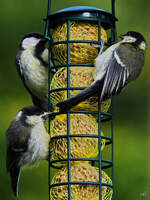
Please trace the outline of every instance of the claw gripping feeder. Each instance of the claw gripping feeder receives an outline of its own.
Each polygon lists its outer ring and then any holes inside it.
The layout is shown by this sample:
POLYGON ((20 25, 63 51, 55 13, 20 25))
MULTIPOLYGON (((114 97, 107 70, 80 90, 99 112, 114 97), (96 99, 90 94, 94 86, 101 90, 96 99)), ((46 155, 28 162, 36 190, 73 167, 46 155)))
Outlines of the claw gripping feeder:
POLYGON ((48 96, 48 108, 50 111, 52 105, 54 112, 52 113, 53 119, 50 116, 49 123, 49 132, 51 136, 51 141, 50 148, 52 152, 49 162, 49 200, 108 200, 113 199, 113 128, 112 113, 107 111, 110 103, 99 104, 99 96, 87 100, 79 106, 70 110, 65 113, 60 113, 56 106, 57 102, 62 101, 74 95, 85 88, 92 82, 93 64, 98 52, 91 44, 101 45, 101 39, 105 40, 105 47, 112 45, 116 42, 115 13, 115 1, 111 0, 112 9, 111 13, 98 8, 85 6, 76 6, 60 10, 52 14, 50 13, 51 2, 48 0, 48 11, 46 21, 45 36, 49 41, 49 68, 48 83, 49 87, 48 96), (103 134, 102 127, 105 122, 109 122, 109 126, 103 134), (52 177, 51 168, 61 169, 52 177), (101 154, 104 147, 109 147, 109 151, 106 150, 106 154, 101 154), (53 61, 54 65, 50 65, 50 59, 53 61), (105 32, 110 32, 109 37, 105 32), (104 157, 109 154, 109 159, 104 157), (108 169, 109 176, 105 173, 108 169), (54 68, 56 71, 54 75, 54 68))

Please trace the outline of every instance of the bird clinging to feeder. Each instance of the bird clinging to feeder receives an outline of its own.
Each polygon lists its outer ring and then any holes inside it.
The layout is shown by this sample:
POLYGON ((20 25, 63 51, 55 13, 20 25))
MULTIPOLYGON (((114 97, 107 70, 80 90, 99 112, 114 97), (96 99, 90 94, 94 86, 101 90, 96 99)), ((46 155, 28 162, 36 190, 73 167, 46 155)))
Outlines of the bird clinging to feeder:
MULTIPOLYGON (((71 67, 70 70, 70 86, 73 87, 87 87, 94 81, 93 77, 94 67, 82 67, 77 66, 79 67, 71 67)), ((51 82, 50 89, 53 90, 57 89, 58 88, 66 88, 67 86, 67 70, 64 66, 63 68, 60 68, 54 75, 51 82)), ((98 107, 98 96, 93 96, 83 101, 74 107, 73 108, 72 110, 92 110, 96 111, 98 107)), ((63 101, 67 99, 67 91, 65 90, 61 90, 53 92, 50 94, 50 98, 51 104, 54 110, 55 110, 57 103, 63 101)), ((101 111, 103 112, 107 112, 111 104, 111 99, 104 101, 101 104, 101 111)), ((70 90, 70 97, 72 97, 82 91, 80 90, 70 90)))
POLYGON ((18 196, 18 185, 20 173, 21 168, 25 167, 27 165, 33 165, 40 161, 48 158, 49 152, 49 144, 50 138, 45 128, 44 123, 49 114, 48 112, 45 112, 35 106, 27 106, 25 107, 19 111, 11 123, 6 133, 7 152, 7 156, 6 163, 7 171, 10 173, 12 189, 15 196, 18 196))
POLYGON ((144 63, 146 46, 146 42, 142 34, 134 31, 130 31, 125 34, 121 36, 122 40, 108 48, 105 52, 98 56, 95 61, 95 65, 94 82, 87 88, 81 92, 74 96, 64 101, 57 104, 61 111, 66 111, 81 102, 95 94, 100 94, 100 100, 101 102, 115 95, 119 94, 126 85, 130 82, 136 79, 139 75, 143 67, 144 63))
MULTIPOLYGON (((19 47, 16 57, 16 61, 17 69, 25 87, 27 89, 31 96, 34 104, 35 105, 41 108, 46 111, 48 110, 48 80, 48 50, 45 46, 47 39, 40 33, 32 32, 34 33, 29 33, 24 36, 21 41, 19 47)), ((52 65, 52 63, 50 60, 50 65, 52 65)))

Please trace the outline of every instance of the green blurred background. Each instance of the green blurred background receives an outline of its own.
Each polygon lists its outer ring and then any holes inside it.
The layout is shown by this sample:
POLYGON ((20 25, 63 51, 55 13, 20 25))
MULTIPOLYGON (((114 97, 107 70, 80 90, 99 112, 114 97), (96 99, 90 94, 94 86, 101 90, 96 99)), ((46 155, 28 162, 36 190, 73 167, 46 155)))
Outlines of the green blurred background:
MULTIPOLYGON (((148 134, 149 130, 149 120, 150 116, 149 111, 149 85, 150 81, 149 77, 150 71, 148 64, 149 47, 148 47, 145 66, 141 75, 137 81, 129 85, 120 95, 115 98, 114 105, 114 129, 115 133, 114 144, 114 156, 115 178, 115 200, 131 200, 150 199, 149 182, 150 173, 149 172, 149 143, 150 139, 148 134)), ((46 15, 47 9, 47 0, 43 1, 37 0, 12 0, 1 0, 0 21, 0 46, 1 44, 0 53, 1 70, 0 77, 0 109, 1 115, 0 124, 0 199, 5 200, 11 200, 15 199, 12 194, 9 175, 6 173, 5 162, 6 154, 5 133, 11 121, 19 109, 26 105, 32 104, 30 97, 26 90, 24 88, 17 73, 14 60, 19 41, 23 35, 29 32, 38 31, 43 33, 45 25, 43 19, 46 15)), ((150 14, 149 10, 150 6, 150 1, 132 0, 121 1, 117 0, 116 3, 116 15, 119 20, 117 24, 117 29, 118 35, 126 32, 129 30, 135 30, 144 34, 148 44, 150 40, 150 14)), ((21 175, 19 190, 20 191, 19 200, 33 200, 48 199, 48 169, 47 162, 45 161, 36 168, 24 170, 21 175)), ((89 0, 68 0, 52 0, 52 11, 75 5, 84 5, 93 6, 109 10, 110 8, 110 0, 97 0, 93 1, 89 0)))

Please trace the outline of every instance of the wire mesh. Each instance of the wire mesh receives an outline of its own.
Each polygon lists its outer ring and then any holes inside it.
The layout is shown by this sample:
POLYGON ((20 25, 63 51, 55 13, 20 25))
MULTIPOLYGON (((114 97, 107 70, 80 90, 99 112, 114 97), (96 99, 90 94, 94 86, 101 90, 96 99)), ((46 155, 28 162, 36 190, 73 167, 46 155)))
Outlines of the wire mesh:
MULTIPOLYGON (((51 160, 50 156, 52 151, 49 148, 49 174, 48 178, 49 186, 48 190, 49 192, 49 200, 52 200, 51 195, 51 189, 55 187, 68 186, 68 200, 72 200, 71 193, 72 185, 99 185, 99 200, 102 200, 102 186, 113 188, 114 184, 113 159, 113 124, 112 105, 111 108, 111 113, 101 112, 101 107, 99 99, 101 99, 99 95, 98 102, 98 111, 93 111, 77 110, 75 111, 71 110, 66 112, 67 118, 67 135, 62 135, 51 137, 51 140, 56 140, 62 138, 67 138, 67 158, 63 159, 59 159, 51 160), (91 135, 85 134, 78 134, 72 135, 70 132, 70 114, 98 114, 98 135, 90 134, 91 135), (77 158, 71 157, 71 138, 98 138, 98 158, 77 158), (98 162, 99 182, 85 181, 71 181, 71 169, 72 161, 86 161, 90 162, 93 166, 97 165, 98 162), (51 169, 52 168, 60 169, 60 167, 56 167, 54 164, 61 162, 67 162, 68 179, 67 182, 63 182, 52 184, 51 181, 52 178, 51 169), (111 144, 111 159, 102 158, 101 143, 102 139, 106 139, 106 146, 111 144), (111 174, 112 184, 102 182, 102 170, 111 168, 111 174), (102 136, 101 133, 102 124, 106 122, 111 122, 110 127, 111 125, 111 136, 102 136)), ((101 28, 102 20, 96 16, 96 21, 98 25, 98 41, 84 40, 70 40, 70 24, 72 20, 86 20, 81 17, 68 18, 68 19, 64 18, 65 22, 67 22, 67 40, 63 41, 54 42, 52 37, 51 30, 53 29, 53 25, 51 25, 51 0, 48 0, 48 7, 46 20, 45 31, 45 38, 49 39, 49 55, 48 64, 49 68, 48 73, 48 110, 51 111, 51 94, 60 91, 67 91, 67 98, 70 98, 70 90, 82 90, 86 87, 72 87, 70 83, 70 67, 80 66, 87 67, 93 67, 93 65, 89 63, 70 63, 70 44, 75 43, 88 43, 101 44, 101 28), (52 76, 52 70, 60 68, 61 67, 66 67, 67 71, 67 87, 65 88, 50 89, 50 87, 52 76), (67 60, 66 64, 62 64, 54 61, 54 66, 50 66, 50 60, 56 61, 55 60, 54 56, 51 50, 52 46, 66 43, 67 47, 67 60)), ((117 38, 115 20, 111 24, 110 28, 111 30, 111 40, 105 43, 106 46, 109 46, 115 43, 117 38)), ((49 124, 48 131, 50 135, 50 129, 51 119, 63 113, 57 111, 52 113, 49 119, 49 124)), ((115 16, 115 0, 111 0, 112 12, 112 16, 115 16)), ((113 195, 111 199, 114 199, 113 195)))

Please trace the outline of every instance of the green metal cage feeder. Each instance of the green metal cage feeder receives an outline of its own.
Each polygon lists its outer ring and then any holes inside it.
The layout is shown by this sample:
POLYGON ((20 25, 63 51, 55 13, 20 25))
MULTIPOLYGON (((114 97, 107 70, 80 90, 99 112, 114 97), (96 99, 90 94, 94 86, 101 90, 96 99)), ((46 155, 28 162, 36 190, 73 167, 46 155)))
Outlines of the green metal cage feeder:
MULTIPOLYGON (((86 187, 86 185, 94 185, 99 186, 99 200, 102 200, 102 186, 113 188, 114 181, 113 174, 113 125, 112 112, 101 112, 101 106, 98 100, 98 107, 97 111, 87 110, 71 110, 66 112, 67 118, 67 135, 63 135, 51 137, 51 140, 56 140, 64 137, 67 141, 67 159, 59 159, 49 160, 49 200, 52 200, 51 196, 51 192, 52 188, 64 186, 68 185, 68 200, 72 200, 71 191, 73 185, 77 185, 86 187), (98 135, 89 134, 78 134, 78 129, 75 135, 70 134, 71 126, 71 119, 70 114, 78 115, 76 114, 95 114, 99 117, 97 118, 98 124, 98 135), (94 158, 76 158, 71 156, 71 138, 97 138, 98 142, 98 157, 94 158), (98 166, 99 182, 81 181, 71 181, 71 169, 72 161, 77 162, 81 162, 86 161, 90 162, 92 166, 98 166), (61 162, 67 162, 67 170, 68 174, 67 177, 67 181, 54 184, 51 183, 52 174, 50 169, 53 167, 56 168, 55 164, 61 162), (110 155, 111 153, 110 159, 103 158, 101 150, 101 143, 102 139, 105 139, 106 145, 110 147, 111 150, 110 155), (112 184, 102 182, 102 170, 106 169, 110 169, 111 173, 112 184), (103 136, 101 133, 101 126, 106 122, 110 123, 110 136, 103 136)), ((111 13, 101 9, 93 7, 83 6, 79 6, 71 7, 63 9, 51 14, 51 1, 49 0, 48 3, 48 10, 46 20, 45 32, 45 36, 49 41, 49 52, 51 52, 52 47, 62 44, 66 44, 66 62, 64 63, 58 62, 56 58, 53 53, 49 54, 49 66, 48 83, 49 87, 48 96, 48 105, 49 111, 51 108, 51 94, 60 91, 67 91, 67 98, 70 98, 70 90, 82 90, 86 87, 71 87, 70 82, 70 68, 79 66, 86 67, 93 67, 92 63, 72 63, 70 60, 70 45, 74 43, 82 43, 89 44, 87 43, 101 44, 101 26, 106 30, 110 30, 110 36, 108 40, 104 45, 109 46, 115 43, 117 39, 115 22, 116 23, 117 19, 115 17, 115 1, 111 0, 112 9, 111 13), (98 28, 98 40, 71 40, 70 35, 70 26, 72 21, 76 21, 92 23, 96 23, 98 28), (67 87, 63 88, 50 89, 50 86, 53 74, 53 69, 57 70, 61 68, 61 67, 65 67, 67 72, 67 78, 66 82, 67 87), (52 33, 54 28, 59 24, 65 22, 67 26, 67 36, 66 40, 58 41, 54 41, 52 33), (50 58, 53 62, 55 66, 50 66, 50 58)), ((54 117, 58 116, 63 113, 61 113, 58 111, 51 114, 54 117)), ((51 116, 49 121, 49 134, 50 132, 51 116)), ((111 199, 114 199, 113 194, 111 199)))

